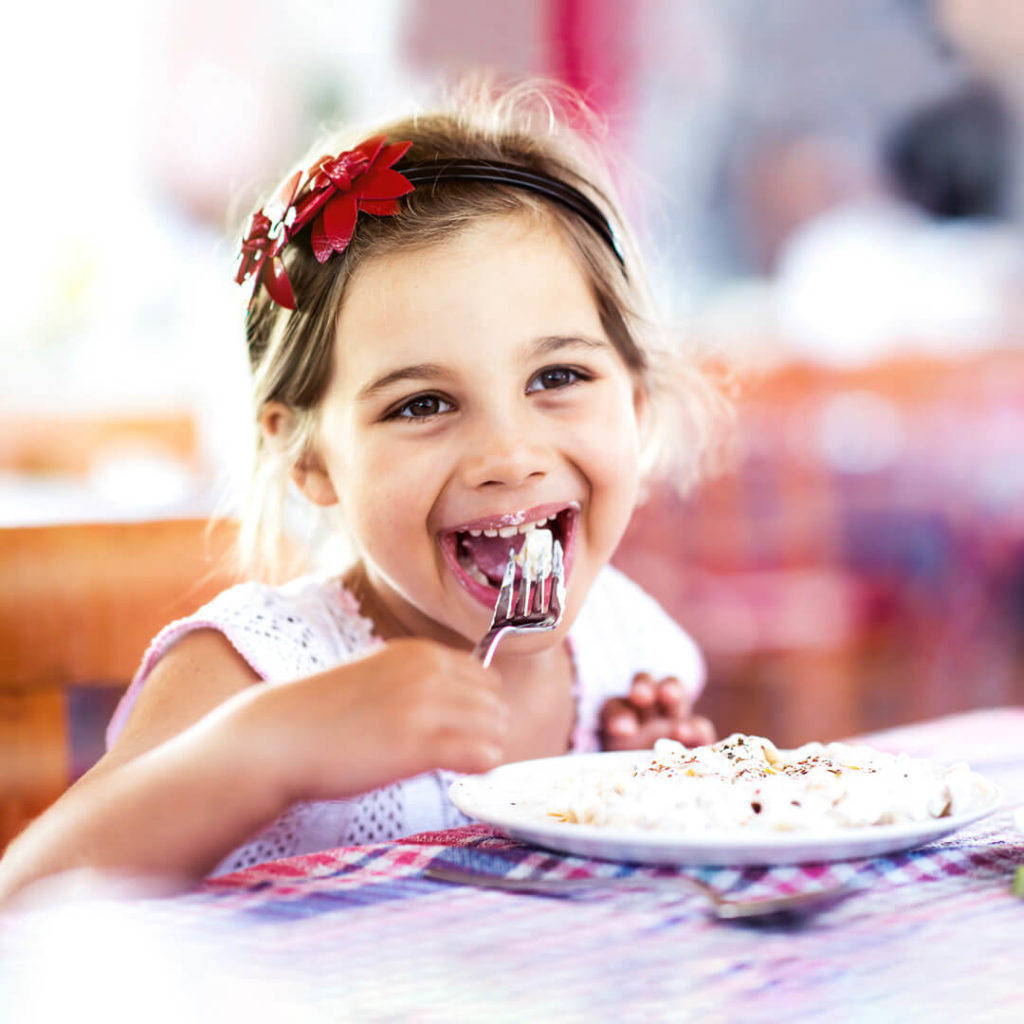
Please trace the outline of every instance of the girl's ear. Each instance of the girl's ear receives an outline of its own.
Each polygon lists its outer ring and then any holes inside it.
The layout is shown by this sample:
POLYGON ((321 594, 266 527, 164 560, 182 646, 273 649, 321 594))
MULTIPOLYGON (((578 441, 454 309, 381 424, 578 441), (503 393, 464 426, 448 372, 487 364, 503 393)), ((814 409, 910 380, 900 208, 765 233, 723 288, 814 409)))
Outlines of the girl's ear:
MULTIPOLYGON (((324 463, 319 453, 313 450, 304 450, 289 471, 292 480, 307 499, 317 505, 329 506, 338 503, 338 496, 324 463)), ((292 437, 297 425, 296 412, 283 403, 272 401, 264 404, 260 411, 259 420, 264 439, 271 449, 283 456, 289 452, 292 437)))

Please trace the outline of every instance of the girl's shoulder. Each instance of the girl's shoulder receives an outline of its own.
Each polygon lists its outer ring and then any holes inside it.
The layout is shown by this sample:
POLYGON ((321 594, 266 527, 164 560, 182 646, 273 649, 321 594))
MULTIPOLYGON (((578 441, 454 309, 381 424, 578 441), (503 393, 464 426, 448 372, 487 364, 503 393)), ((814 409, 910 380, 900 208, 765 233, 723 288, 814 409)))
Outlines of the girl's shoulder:
POLYGON ((262 678, 275 680, 322 669, 361 652, 376 643, 372 623, 361 615, 357 601, 336 576, 309 574, 279 585, 248 581, 228 588, 188 617, 170 625, 158 637, 172 642, 194 628, 214 628, 223 633, 262 678))
POLYGON ((212 619, 263 646, 261 640, 269 641, 275 646, 283 645, 308 652, 310 656, 343 657, 359 652, 374 642, 373 623, 361 615, 358 602, 336 575, 310 574, 276 585, 250 581, 238 584, 222 592, 198 610, 192 618, 212 619))
POLYGON ((337 577, 311 573, 278 586, 248 580, 227 588, 190 615, 167 624, 152 640, 132 681, 108 728, 108 744, 117 736, 154 666, 174 645, 195 630, 212 629, 220 632, 260 678, 266 681, 282 681, 316 673, 353 658, 378 644, 371 622, 361 615, 357 601, 337 577))

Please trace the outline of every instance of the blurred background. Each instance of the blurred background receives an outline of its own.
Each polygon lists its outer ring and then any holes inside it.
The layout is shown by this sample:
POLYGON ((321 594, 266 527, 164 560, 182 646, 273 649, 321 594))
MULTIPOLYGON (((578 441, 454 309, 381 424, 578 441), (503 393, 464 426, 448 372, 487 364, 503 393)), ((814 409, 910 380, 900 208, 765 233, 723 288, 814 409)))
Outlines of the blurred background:
POLYGON ((36 771, 41 737, 62 729, 56 772, 77 773, 92 757, 109 695, 128 679, 151 632, 223 582, 196 569, 197 522, 242 493, 250 449, 240 290, 231 283, 237 226, 260 190, 300 155, 317 129, 341 118, 367 120, 425 105, 463 71, 553 75, 580 89, 607 120, 610 158, 651 262, 656 293, 678 342, 736 377, 739 408, 734 463, 686 500, 660 489, 639 513, 616 560, 665 603, 706 649, 711 680, 702 708, 721 728, 767 733, 781 743, 826 739, 960 709, 1024 700, 1024 346, 1024 6, 1014 0, 504 0, 376 0, 373 4, 308 0, 53 0, 8 14, 9 52, 0 70, 4 96, 4 314, 0 328, 0 590, 4 591, 0 718, 22 774, 36 771))

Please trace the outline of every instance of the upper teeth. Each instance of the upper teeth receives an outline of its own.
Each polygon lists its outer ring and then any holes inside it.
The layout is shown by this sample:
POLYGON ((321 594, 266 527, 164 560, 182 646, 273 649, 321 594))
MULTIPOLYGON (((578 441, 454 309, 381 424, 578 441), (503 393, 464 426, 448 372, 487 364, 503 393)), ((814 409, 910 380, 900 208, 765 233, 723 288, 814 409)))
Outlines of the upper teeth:
POLYGON ((482 536, 491 537, 511 537, 518 533, 528 533, 542 526, 555 517, 544 517, 539 519, 517 525, 504 526, 499 528, 477 529, 471 529, 467 532, 474 537, 482 536))

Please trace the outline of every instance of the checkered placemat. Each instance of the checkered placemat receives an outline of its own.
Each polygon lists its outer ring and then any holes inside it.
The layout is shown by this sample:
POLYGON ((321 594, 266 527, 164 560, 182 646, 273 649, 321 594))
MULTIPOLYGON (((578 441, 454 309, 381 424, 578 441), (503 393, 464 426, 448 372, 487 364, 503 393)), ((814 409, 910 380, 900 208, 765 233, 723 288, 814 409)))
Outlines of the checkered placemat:
POLYGON ((838 885, 895 887, 917 882, 966 877, 981 880, 1005 880, 1024 858, 1023 838, 1016 828, 1012 812, 1024 803, 1024 709, 983 710, 862 738, 880 748, 943 760, 964 759, 1003 787, 1007 800, 999 812, 947 837, 918 848, 890 855, 820 864, 740 868, 660 868, 614 863, 550 852, 505 837, 483 825, 417 835, 398 841, 326 851, 261 865, 208 882, 204 891, 212 896, 233 898, 230 902, 260 905, 272 898, 281 903, 328 891, 338 897, 366 888, 362 901, 389 900, 434 890, 439 883, 421 881, 421 874, 430 865, 454 866, 466 870, 518 877, 583 878, 587 877, 691 874, 728 893, 762 898, 838 885))

